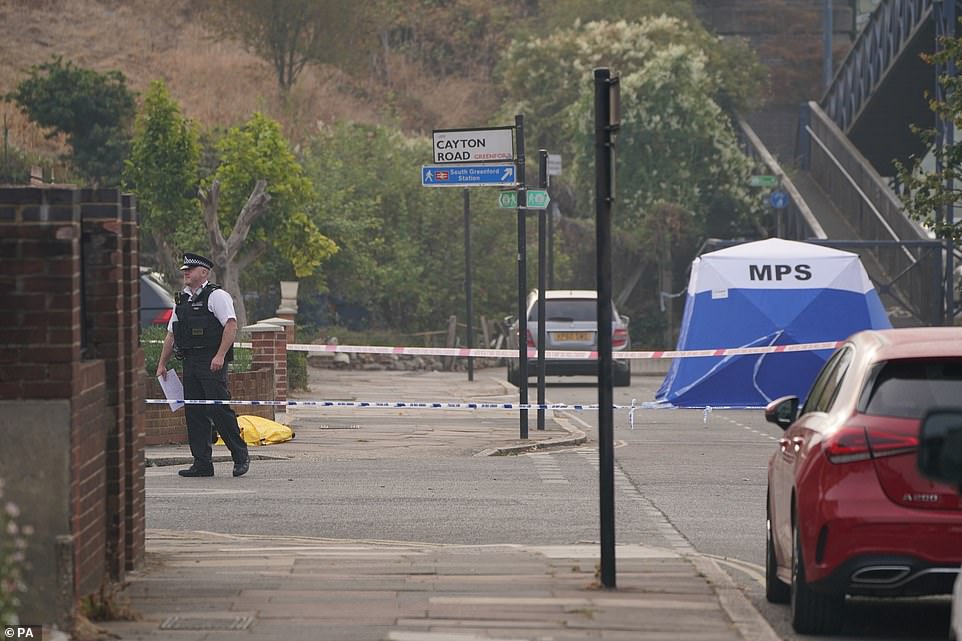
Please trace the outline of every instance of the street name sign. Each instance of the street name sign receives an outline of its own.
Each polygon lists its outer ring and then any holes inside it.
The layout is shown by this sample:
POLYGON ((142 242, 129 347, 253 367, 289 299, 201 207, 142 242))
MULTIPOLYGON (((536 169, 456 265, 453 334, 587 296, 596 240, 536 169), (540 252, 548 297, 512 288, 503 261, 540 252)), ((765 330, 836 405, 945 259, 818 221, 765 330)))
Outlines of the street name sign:
POLYGON ((433 131, 433 147, 434 163, 500 163, 514 161, 513 126, 487 129, 453 129, 433 131))
MULTIPOLYGON (((550 198, 546 190, 533 190, 529 189, 526 193, 526 209, 546 209, 550 201, 550 198)), ((499 208, 508 209, 513 209, 518 207, 518 191, 502 191, 498 197, 498 204, 499 208)))
POLYGON ((755 187, 776 187, 778 184, 778 177, 771 175, 752 175, 750 178, 750 186, 755 187))
POLYGON ((422 165, 421 170, 422 187, 463 187, 503 186, 508 187, 516 185, 516 169, 514 163, 462 165, 422 165))

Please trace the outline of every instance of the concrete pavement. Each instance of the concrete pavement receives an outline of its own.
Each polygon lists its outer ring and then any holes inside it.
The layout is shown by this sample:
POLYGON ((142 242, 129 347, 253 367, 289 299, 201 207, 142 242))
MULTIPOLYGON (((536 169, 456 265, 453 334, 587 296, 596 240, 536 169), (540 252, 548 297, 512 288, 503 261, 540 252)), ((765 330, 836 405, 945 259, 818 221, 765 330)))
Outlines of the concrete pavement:
MULTIPOLYGON (((778 638, 724 571, 712 559, 698 554, 641 545, 617 546, 617 589, 601 589, 597 576, 599 545, 445 545, 410 542, 239 535, 204 532, 148 530, 146 568, 130 574, 123 598, 140 619, 98 623, 106 632, 128 640, 182 639, 186 641, 246 638, 268 641, 476 641, 485 639, 540 641, 576 639, 722 641, 772 641, 778 638)), ((531 412, 528 442, 520 441, 517 411, 478 412, 468 428, 451 420, 452 413, 471 410, 291 409, 284 418, 297 434, 291 442, 252 448, 251 475, 256 475, 258 458, 407 456, 511 454, 532 448, 580 444, 587 438, 577 421, 548 413, 544 432, 534 429, 536 412, 531 412)), ((494 375, 504 370, 479 370, 470 384, 465 373, 311 370, 310 391, 299 396, 303 399, 442 402, 465 401, 517 402, 517 392, 494 375)), ((190 463, 186 446, 148 447, 148 465, 190 463)), ((221 446, 215 465, 217 475, 230 475, 229 456, 221 446)))

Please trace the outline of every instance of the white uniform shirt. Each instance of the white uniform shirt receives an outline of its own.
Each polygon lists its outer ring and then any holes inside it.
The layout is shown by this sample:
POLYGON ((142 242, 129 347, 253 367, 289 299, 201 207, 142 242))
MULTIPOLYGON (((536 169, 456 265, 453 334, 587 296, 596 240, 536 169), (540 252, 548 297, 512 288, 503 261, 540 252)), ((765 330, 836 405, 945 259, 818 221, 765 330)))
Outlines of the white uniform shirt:
MULTIPOLYGON (((212 291, 208 298, 208 310, 212 312, 223 327, 228 320, 236 318, 232 297, 223 288, 212 291)), ((195 291, 191 291, 190 287, 185 287, 182 291, 194 298, 202 289, 208 285, 209 281, 205 281, 202 286, 195 291)), ((169 332, 173 332, 173 323, 177 321, 176 308, 171 316, 167 328, 169 332)))

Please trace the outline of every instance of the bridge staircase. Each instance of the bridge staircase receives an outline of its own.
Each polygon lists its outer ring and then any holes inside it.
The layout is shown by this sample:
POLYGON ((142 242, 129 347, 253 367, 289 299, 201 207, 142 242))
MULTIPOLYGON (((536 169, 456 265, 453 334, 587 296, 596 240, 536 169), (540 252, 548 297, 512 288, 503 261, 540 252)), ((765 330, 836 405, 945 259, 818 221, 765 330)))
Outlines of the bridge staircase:
POLYGON ((936 34, 946 33, 946 21, 954 18, 951 4, 929 0, 882 0, 863 28, 822 99, 805 104, 800 108, 794 158, 775 160, 745 121, 739 123, 745 148, 755 157, 759 170, 776 174, 789 197, 788 207, 778 212, 776 236, 822 243, 859 253, 896 326, 950 324, 958 310, 953 297, 952 258, 944 243, 933 239, 919 224, 907 218, 893 187, 897 173, 895 159, 909 166, 912 157, 926 154, 925 147, 911 125, 930 129, 936 120, 926 101, 935 88, 936 70, 920 57, 935 50, 936 34))

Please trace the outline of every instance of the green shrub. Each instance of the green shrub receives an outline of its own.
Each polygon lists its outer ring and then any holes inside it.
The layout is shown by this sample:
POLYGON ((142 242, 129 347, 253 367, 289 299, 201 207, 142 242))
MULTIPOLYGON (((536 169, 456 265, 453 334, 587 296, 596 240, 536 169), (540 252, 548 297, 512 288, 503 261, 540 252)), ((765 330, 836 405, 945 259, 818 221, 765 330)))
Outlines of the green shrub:
MULTIPOLYGON (((159 326, 151 326, 141 329, 140 340, 145 356, 145 371, 150 377, 155 376, 164 339, 167 333, 166 327, 159 326)), ((182 364, 176 359, 173 358, 168 361, 167 368, 176 370, 179 376, 182 375, 182 364)))
MULTIPOLYGON (((164 339, 167 333, 166 328, 159 326, 150 326, 141 330, 141 345, 145 354, 145 371, 150 377, 155 375, 164 339)), ((252 352, 250 348, 234 347, 234 360, 231 365, 230 371, 239 372, 250 371, 252 362, 252 352)), ((177 370, 179 377, 183 374, 182 361, 172 357, 167 364, 167 368, 177 370)))
POLYGON ((3 502, 3 480, 0 478, 0 626, 13 626, 19 623, 17 613, 21 604, 20 596, 26 589, 23 580, 23 572, 26 561, 25 555, 26 545, 25 537, 33 533, 30 526, 19 527, 16 521, 20 514, 18 507, 11 501, 3 502))
POLYGON ((287 351, 287 377, 289 390, 308 390, 307 362, 307 353, 298 351, 287 351))
POLYGON ((249 348, 234 347, 234 359, 231 365, 230 371, 235 372, 243 372, 250 371, 253 357, 252 350, 249 348))

